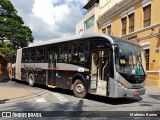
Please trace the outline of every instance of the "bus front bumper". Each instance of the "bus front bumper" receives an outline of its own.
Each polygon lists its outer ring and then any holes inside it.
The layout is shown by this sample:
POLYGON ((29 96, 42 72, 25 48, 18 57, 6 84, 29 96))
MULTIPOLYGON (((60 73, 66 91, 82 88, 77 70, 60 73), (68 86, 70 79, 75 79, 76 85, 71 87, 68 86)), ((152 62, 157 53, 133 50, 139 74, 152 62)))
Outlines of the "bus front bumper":
POLYGON ((122 87, 118 87, 116 96, 114 97, 131 97, 140 96, 144 95, 146 91, 146 87, 145 86, 142 88, 132 88, 128 89, 130 88, 126 88, 123 86, 124 87, 120 86, 122 87))
POLYGON ((141 96, 145 94, 146 88, 144 86, 143 88, 135 89, 126 89, 125 92, 126 96, 131 97, 137 96, 141 96))

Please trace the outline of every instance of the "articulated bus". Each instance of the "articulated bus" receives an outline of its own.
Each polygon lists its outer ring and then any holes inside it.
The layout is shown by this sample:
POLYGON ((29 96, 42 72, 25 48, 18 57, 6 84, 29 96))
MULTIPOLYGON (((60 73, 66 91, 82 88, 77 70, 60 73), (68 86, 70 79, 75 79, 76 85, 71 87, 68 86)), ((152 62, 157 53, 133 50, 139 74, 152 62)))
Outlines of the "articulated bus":
POLYGON ((55 88, 55 87, 64 89, 73 90, 74 95, 81 98, 85 97, 86 93, 115 98, 122 97, 129 97, 140 96, 145 94, 146 87, 145 83, 146 73, 146 68, 144 52, 142 48, 138 45, 132 42, 113 36, 104 34, 88 33, 83 34, 70 37, 51 40, 28 47, 23 48, 18 50, 12 55, 10 64, 8 64, 10 78, 24 81, 28 82, 31 87, 36 83, 38 84, 47 85, 48 87, 55 88))

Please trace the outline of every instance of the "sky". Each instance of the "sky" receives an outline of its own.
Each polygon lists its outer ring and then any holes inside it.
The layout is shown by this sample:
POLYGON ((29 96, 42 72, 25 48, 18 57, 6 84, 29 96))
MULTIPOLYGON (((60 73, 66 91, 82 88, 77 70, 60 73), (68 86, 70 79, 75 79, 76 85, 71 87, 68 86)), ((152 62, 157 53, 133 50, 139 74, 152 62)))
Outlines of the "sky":
POLYGON ((26 25, 30 27, 33 33, 32 34, 35 40, 33 41, 35 42, 40 41, 44 41, 52 39, 59 38, 67 36, 75 35, 76 31, 76 24, 83 18, 85 11, 86 10, 82 9, 85 4, 86 4, 88 0, 11 0, 11 1, 15 8, 18 12, 18 16, 19 14, 23 19, 25 24, 23 25, 26 25))

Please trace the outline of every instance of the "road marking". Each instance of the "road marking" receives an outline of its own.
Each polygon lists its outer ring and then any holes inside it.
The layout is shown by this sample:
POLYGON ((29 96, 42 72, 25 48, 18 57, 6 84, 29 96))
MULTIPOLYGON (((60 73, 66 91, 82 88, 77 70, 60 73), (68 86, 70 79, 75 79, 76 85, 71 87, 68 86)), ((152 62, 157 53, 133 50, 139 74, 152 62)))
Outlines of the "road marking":
POLYGON ((58 93, 52 93, 59 101, 63 102, 67 102, 68 100, 64 97, 58 93))
POLYGON ((46 102, 45 98, 39 98, 35 100, 37 101, 35 102, 46 102))

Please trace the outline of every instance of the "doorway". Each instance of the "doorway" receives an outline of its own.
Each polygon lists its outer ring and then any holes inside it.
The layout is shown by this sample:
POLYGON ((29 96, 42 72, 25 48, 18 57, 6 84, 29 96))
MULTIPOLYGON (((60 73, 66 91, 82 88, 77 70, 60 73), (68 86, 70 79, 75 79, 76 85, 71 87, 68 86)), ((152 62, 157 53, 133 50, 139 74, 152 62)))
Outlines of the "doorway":
POLYGON ((56 71, 57 57, 57 52, 55 51, 48 51, 48 85, 52 85, 56 86, 56 81, 57 83, 56 78, 56 71))
POLYGON ((108 86, 110 71, 110 54, 111 54, 109 50, 96 50, 98 51, 93 51, 92 54, 91 69, 91 87, 90 87, 92 92, 95 93, 99 94, 103 94, 107 95, 108 93, 108 86))

